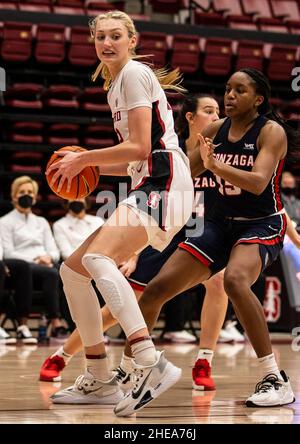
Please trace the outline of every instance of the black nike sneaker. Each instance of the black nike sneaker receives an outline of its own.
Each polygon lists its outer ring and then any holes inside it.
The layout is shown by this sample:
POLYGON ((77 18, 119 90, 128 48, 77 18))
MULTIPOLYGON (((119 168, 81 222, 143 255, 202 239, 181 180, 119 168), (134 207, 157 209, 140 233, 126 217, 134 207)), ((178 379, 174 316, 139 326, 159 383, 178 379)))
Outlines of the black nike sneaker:
POLYGON ((133 389, 115 406, 114 413, 118 416, 128 416, 135 413, 144 407, 168 389, 180 379, 182 370, 171 363, 164 357, 163 352, 157 351, 157 360, 152 366, 143 367, 135 363, 133 371, 134 385, 133 389))

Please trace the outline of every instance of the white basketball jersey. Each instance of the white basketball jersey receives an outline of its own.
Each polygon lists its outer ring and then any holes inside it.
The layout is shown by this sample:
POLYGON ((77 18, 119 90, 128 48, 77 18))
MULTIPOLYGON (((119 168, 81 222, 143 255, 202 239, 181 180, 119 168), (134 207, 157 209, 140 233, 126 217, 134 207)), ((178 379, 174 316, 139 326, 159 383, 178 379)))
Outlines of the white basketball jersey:
MULTIPOLYGON (((152 109, 152 125, 151 132, 152 152, 149 156, 154 152, 161 151, 174 151, 178 152, 185 157, 179 146, 178 138, 174 130, 174 121, 171 107, 168 103, 164 92, 158 80, 152 70, 146 65, 137 61, 130 60, 122 69, 112 83, 108 95, 108 102, 112 112, 112 116, 115 130, 118 135, 120 142, 127 140, 129 136, 128 123, 128 111, 138 107, 148 107, 152 109)), ((149 171, 147 160, 139 162, 130 162, 128 172, 132 178, 134 187, 144 177, 152 175, 149 171)))

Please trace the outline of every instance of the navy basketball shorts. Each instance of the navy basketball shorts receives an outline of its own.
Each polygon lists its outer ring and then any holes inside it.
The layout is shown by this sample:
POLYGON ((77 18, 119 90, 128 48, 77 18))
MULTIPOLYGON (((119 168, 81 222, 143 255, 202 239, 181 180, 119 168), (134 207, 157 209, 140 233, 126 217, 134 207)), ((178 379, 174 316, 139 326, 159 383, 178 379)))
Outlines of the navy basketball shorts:
POLYGON ((162 267, 169 258, 175 251, 178 247, 178 244, 182 242, 186 239, 186 227, 184 226, 173 238, 167 247, 161 252, 149 246, 140 253, 136 269, 130 276, 128 280, 131 286, 136 290, 143 291, 147 285, 159 272, 162 267))
POLYGON ((214 274, 225 268, 229 260, 232 248, 240 244, 258 244, 262 265, 262 271, 276 259, 283 245, 283 240, 286 229, 286 216, 282 214, 255 220, 251 220, 215 219, 208 219, 205 223, 203 232, 200 236, 190 237, 179 244, 179 248, 186 250, 208 267, 214 274))

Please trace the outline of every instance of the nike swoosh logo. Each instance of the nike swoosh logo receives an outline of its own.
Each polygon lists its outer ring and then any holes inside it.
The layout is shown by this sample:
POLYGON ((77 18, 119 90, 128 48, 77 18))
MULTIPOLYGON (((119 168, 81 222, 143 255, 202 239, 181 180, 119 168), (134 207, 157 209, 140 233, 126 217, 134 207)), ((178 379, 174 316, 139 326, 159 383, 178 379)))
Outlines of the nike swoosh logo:
POLYGON ((144 387, 149 377, 152 372, 152 370, 147 376, 137 392, 132 392, 132 397, 133 399, 137 399, 141 394, 144 387))
POLYGON ((78 387, 78 390, 82 391, 84 395, 87 395, 94 392, 98 391, 100 387, 99 387, 96 389, 94 389, 88 390, 83 387, 78 387))
POLYGON ((147 396, 145 396, 141 399, 139 403, 135 405, 134 410, 136 410, 145 405, 154 399, 152 397, 149 392, 146 393, 147 396))
POLYGON ((139 169, 137 166, 136 170, 139 174, 140 173, 142 169, 143 165, 143 162, 140 167, 139 169))
POLYGON ((268 227, 273 231, 277 232, 278 230, 275 228, 269 225, 268 227))

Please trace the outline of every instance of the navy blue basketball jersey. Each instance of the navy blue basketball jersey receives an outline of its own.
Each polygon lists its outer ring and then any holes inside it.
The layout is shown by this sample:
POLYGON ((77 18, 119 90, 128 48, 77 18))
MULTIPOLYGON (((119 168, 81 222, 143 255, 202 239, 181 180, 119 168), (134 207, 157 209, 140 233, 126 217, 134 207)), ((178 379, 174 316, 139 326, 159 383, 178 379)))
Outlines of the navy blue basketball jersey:
MULTIPOLYGON (((284 159, 279 161, 270 181, 265 189, 260 195, 256 195, 231 184, 218 176, 215 176, 218 184, 218 195, 215 210, 218 214, 229 217, 238 217, 255 218, 269 216, 283 209, 279 186, 284 163, 284 159)), ((251 171, 259 151, 257 147, 257 140, 261 130, 268 120, 265 116, 258 116, 252 126, 238 142, 229 142, 228 137, 231 124, 231 119, 227 117, 218 131, 213 141, 214 145, 218 145, 215 149, 215 156, 219 161, 245 171, 251 171)))

